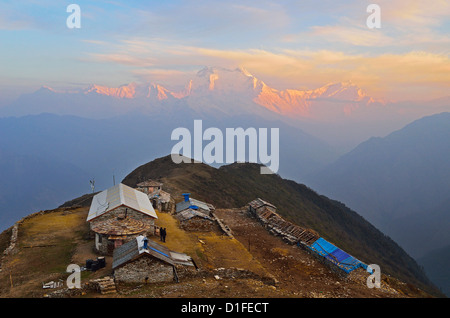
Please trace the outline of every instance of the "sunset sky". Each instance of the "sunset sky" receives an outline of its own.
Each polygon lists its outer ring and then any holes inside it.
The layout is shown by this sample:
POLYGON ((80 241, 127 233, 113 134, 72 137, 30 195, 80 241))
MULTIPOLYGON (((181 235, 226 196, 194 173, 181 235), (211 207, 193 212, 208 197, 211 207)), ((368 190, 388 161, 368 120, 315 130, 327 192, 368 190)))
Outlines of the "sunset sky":
POLYGON ((183 85, 204 66, 242 67, 274 88, 314 89, 330 82, 352 80, 372 96, 394 100, 427 99, 449 96, 450 87, 450 2, 446 0, 420 1, 411 0, 389 1, 307 1, 200 1, 64 1, 48 0, 6 1, 0 2, 0 99, 16 98, 18 94, 31 92, 44 85, 65 89, 85 87, 93 83, 115 86, 132 82, 157 82, 174 89, 183 85), (77 3, 81 9, 81 29, 70 29, 66 27, 67 5, 77 3), (381 7, 381 29, 369 29, 366 24, 368 15, 367 6, 375 2, 381 7))

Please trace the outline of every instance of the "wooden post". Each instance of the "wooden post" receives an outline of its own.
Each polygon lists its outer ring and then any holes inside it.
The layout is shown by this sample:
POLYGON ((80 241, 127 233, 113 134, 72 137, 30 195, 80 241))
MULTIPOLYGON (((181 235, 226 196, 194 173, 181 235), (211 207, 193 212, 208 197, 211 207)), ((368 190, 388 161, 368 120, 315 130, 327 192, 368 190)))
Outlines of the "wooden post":
POLYGON ((10 280, 11 288, 13 288, 12 272, 10 270, 10 280))

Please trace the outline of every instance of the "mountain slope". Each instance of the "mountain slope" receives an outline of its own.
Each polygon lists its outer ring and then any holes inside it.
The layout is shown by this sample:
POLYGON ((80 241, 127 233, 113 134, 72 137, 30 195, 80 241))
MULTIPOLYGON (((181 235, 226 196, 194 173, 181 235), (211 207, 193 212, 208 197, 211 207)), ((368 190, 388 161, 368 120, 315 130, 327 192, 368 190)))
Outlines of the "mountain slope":
POLYGON ((89 178, 83 170, 69 163, 36 156, 20 155, 2 150, 0 150, 0 174, 2 178, 0 185, 0 231, 4 230, 22 217, 36 211, 52 208, 63 201, 83 193, 84 184, 88 182, 89 178))
MULTIPOLYGON (((27 180, 6 173, 14 162, 10 160, 8 165, 4 165, 2 176, 9 175, 8 179, 4 179, 3 185, 8 188, 9 198, 18 197, 20 186, 9 187, 13 180, 20 180, 35 189, 42 188, 46 180, 52 180, 54 187, 67 190, 67 173, 75 168, 84 171, 78 174, 69 188, 73 190, 72 194, 89 192, 89 180, 94 178, 98 189, 105 188, 113 184, 113 177, 119 180, 135 167, 147 162, 147 158, 155 158, 169 153, 177 141, 171 140, 171 133, 175 128, 184 127, 193 132, 194 119, 203 119, 203 130, 215 126, 223 131, 229 127, 279 128, 280 134, 279 173, 284 176, 296 179, 329 163, 336 155, 330 146, 299 129, 274 119, 265 119, 256 115, 226 116, 221 117, 201 115, 182 104, 155 115, 129 114, 111 118, 95 119, 49 114, 44 114, 20 117, 0 118, 0 149, 4 152, 51 161, 61 162, 74 167, 58 171, 58 165, 47 164, 46 174, 38 174, 37 164, 31 162, 25 166, 27 180)), ((33 209, 44 209, 65 201, 69 198, 59 191, 54 191, 52 200, 43 194, 39 205, 33 205, 33 209)), ((0 201, 0 211, 21 211, 29 208, 23 205, 24 200, 0 201)))
POLYGON ((415 256, 419 256, 431 248, 437 248, 450 241, 448 229, 450 218, 446 201, 450 192, 450 113, 442 113, 416 121, 384 138, 371 138, 318 173, 307 178, 310 186, 331 197, 344 202, 359 212, 373 224, 392 237, 415 256), (439 237, 435 239, 429 235, 438 233, 439 237), (407 237, 410 233, 414 233, 415 238, 407 237), (411 228, 414 224, 417 228, 411 228))
POLYGON ((160 180, 164 183, 164 187, 174 195, 177 200, 181 201, 181 193, 190 192, 192 197, 204 200, 222 208, 243 206, 256 197, 260 197, 276 205, 280 214, 297 224, 314 229, 324 237, 365 262, 379 264, 383 272, 391 274, 404 281, 410 282, 430 291, 434 289, 423 272, 413 259, 409 256, 393 241, 383 234, 357 214, 340 203, 319 195, 305 186, 282 178, 276 175, 260 175, 258 164, 234 164, 223 166, 217 169, 201 163, 189 164, 174 164, 169 155, 139 167, 127 176, 122 182, 133 187, 139 182, 150 178, 160 180))
POLYGON ((418 263, 424 267, 428 277, 440 288, 448 297, 450 293, 449 285, 450 287, 450 268, 448 265, 450 261, 450 245, 437 249, 431 251, 422 257, 418 259, 418 263))

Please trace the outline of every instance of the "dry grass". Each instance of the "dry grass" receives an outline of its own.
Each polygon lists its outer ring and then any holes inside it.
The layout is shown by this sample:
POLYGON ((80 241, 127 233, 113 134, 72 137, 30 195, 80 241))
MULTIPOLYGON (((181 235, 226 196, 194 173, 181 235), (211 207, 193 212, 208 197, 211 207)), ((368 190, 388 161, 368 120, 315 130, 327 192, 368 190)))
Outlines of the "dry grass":
POLYGON ((169 214, 165 213, 159 213, 156 224, 167 229, 166 243, 161 243, 157 237, 152 238, 159 243, 162 244, 175 251, 185 253, 192 257, 199 266, 205 268, 215 268, 226 267, 245 268, 260 274, 266 273, 260 263, 256 261, 246 248, 238 241, 227 236, 212 232, 188 232, 180 228, 179 221, 169 214))
POLYGON ((65 278, 65 270, 72 261, 72 256, 78 243, 83 240, 86 229, 86 223, 87 209, 75 209, 68 211, 60 210, 26 219, 19 225, 18 246, 18 253, 9 256, 4 259, 3 270, 0 274, 0 295, 6 297, 34 297, 43 295, 42 283, 65 278))

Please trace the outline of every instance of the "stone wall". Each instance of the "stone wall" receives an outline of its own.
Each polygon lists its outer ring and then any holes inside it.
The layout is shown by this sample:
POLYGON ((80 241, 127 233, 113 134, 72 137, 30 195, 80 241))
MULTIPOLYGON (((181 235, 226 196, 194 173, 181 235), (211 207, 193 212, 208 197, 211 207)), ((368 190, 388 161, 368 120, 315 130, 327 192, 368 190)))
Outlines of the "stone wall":
POLYGON ((142 255, 141 257, 118 268, 114 272, 115 283, 145 283, 148 277, 147 283, 151 283, 170 282, 174 281, 174 271, 173 266, 148 255, 142 255))
POLYGON ((107 212, 100 216, 92 220, 91 220, 90 224, 91 228, 98 222, 102 222, 111 218, 117 218, 117 217, 125 215, 126 209, 127 211, 127 217, 133 218, 133 219, 141 221, 149 225, 154 226, 154 218, 143 213, 137 211, 133 209, 122 206, 119 207, 111 211, 107 212))
MULTIPOLYGON (((10 240, 10 245, 3 251, 3 255, 7 256, 8 255, 15 254, 17 251, 17 246, 16 246, 18 238, 19 232, 19 226, 26 220, 32 219, 33 218, 39 216, 57 211, 59 209, 54 209, 56 210, 48 210, 36 212, 26 216, 22 218, 14 224, 12 228, 12 232, 10 240)), ((62 211, 69 211, 73 209, 71 208, 64 208, 66 209, 62 209, 62 211)))
POLYGON ((220 233, 221 231, 218 225, 214 220, 210 220, 200 217, 193 217, 193 218, 186 220, 184 220, 180 222, 180 226, 183 230, 188 231, 198 231, 215 232, 220 233))
POLYGON ((199 271, 197 267, 192 266, 180 265, 175 265, 175 268, 178 281, 179 280, 196 277, 199 275, 199 271))
POLYGON ((12 229, 10 241, 10 245, 5 249, 3 253, 6 257, 6 255, 14 254, 16 251, 16 247, 18 236, 19 223, 17 222, 16 222, 13 227, 12 229))

